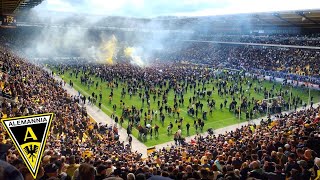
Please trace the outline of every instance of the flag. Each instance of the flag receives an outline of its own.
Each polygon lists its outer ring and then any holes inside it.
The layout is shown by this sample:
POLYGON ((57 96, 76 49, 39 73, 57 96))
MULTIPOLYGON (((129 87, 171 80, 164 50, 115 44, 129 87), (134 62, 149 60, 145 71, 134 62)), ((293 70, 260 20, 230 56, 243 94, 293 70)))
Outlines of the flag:
POLYGON ((7 132, 12 140, 15 146, 26 165, 32 175, 34 179, 36 179, 39 167, 44 149, 53 117, 53 113, 46 113, 48 114, 43 114, 27 116, 11 118, 6 119, 2 119, 2 123, 7 132))

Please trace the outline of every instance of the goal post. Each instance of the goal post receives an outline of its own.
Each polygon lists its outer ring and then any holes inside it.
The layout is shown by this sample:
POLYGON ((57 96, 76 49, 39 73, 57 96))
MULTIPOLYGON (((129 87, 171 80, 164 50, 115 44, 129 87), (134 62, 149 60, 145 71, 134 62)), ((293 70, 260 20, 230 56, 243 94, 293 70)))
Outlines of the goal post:
POLYGON ((268 92, 268 98, 267 99, 263 99, 262 102, 268 101, 267 102, 267 112, 266 113, 268 117, 269 111, 269 106, 270 106, 273 104, 268 102, 271 100, 277 100, 278 102, 283 100, 282 97, 282 96, 271 97, 270 99, 269 94, 268 92))

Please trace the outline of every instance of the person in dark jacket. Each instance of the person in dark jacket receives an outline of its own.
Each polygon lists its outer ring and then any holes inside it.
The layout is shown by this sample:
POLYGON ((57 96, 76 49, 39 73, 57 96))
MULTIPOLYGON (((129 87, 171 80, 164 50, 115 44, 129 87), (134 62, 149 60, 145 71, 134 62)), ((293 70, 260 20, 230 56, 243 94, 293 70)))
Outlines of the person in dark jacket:
POLYGON ((0 160, 0 179, 3 180, 22 180, 24 179, 22 175, 15 167, 4 161, 0 160))
POLYGON ((275 172, 265 172, 265 176, 269 179, 267 180, 285 180, 285 176, 286 177, 284 173, 282 173, 282 169, 281 165, 276 165, 275 170, 275 172))
POLYGON ((305 160, 301 160, 297 162, 299 164, 301 171, 300 178, 303 179, 309 180, 311 177, 311 173, 308 169, 308 164, 305 160))

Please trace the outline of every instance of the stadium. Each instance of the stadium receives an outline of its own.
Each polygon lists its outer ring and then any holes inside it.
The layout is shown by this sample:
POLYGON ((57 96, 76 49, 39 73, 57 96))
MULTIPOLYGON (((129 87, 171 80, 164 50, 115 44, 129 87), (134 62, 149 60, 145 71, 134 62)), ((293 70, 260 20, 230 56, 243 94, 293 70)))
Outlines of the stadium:
POLYGON ((112 3, 96 0, 0 0, 0 101, 2 123, 0 127, 0 180, 104 180, 170 180, 214 180, 218 179, 239 180, 253 179, 272 180, 320 180, 320 7, 317 1, 302 2, 283 0, 266 2, 245 0, 240 3, 234 0, 218 1, 163 1, 123 0, 112 3), (51 126, 38 126, 35 130, 26 126, 26 134, 19 132, 24 125, 50 122, 51 126), (43 140, 38 140, 40 129, 48 128, 40 133, 43 140), (30 142, 26 139, 32 139, 38 142, 30 142), (26 162, 32 158, 31 165, 26 162))

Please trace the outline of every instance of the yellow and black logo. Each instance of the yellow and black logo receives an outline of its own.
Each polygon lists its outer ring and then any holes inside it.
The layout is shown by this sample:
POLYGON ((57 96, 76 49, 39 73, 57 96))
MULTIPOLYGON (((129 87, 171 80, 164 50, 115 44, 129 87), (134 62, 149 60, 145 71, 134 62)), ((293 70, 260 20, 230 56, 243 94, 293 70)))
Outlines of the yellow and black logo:
POLYGON ((36 115, 19 117, 4 119, 2 119, 2 123, 19 152, 21 156, 28 168, 35 180, 37 175, 41 159, 44 149, 49 132, 53 116, 53 113, 48 113, 46 114, 40 114, 36 115))

